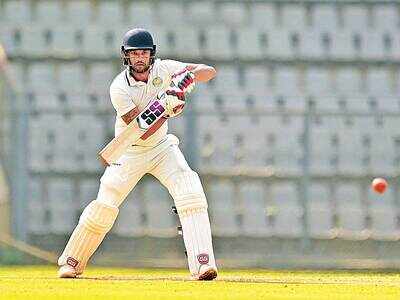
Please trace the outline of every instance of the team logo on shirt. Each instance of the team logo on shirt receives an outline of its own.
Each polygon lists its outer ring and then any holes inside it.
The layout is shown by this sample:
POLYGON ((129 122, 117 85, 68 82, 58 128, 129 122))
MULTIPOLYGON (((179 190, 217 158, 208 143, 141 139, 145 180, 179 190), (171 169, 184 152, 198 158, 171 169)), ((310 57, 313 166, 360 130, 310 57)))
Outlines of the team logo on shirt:
POLYGON ((154 87, 159 87, 161 86, 163 82, 161 78, 159 77, 155 77, 152 82, 152 83, 154 87))

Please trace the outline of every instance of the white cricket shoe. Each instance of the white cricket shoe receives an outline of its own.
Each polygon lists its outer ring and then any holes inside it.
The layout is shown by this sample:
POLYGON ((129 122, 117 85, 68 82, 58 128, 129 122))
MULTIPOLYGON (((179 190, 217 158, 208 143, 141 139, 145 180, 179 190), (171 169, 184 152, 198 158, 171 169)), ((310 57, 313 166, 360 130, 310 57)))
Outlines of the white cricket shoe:
POLYGON ((69 265, 64 265, 62 266, 61 266, 58 272, 58 277, 61 278, 76 278, 76 277, 78 274, 74 267, 73 267, 69 265))
POLYGON ((200 267, 200 271, 198 275, 196 276, 195 277, 196 280, 207 281, 215 279, 217 277, 218 273, 216 268, 209 265, 203 265, 200 267))

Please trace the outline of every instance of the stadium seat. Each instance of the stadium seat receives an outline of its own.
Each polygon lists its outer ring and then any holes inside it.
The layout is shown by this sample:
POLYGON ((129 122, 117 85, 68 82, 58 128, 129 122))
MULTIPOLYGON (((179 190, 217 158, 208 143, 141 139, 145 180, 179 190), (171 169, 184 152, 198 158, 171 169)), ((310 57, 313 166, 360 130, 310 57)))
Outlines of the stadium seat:
MULTIPOLYGON (((294 96, 290 96, 284 97, 285 106, 285 110, 286 109, 290 111, 300 112, 304 112, 306 106, 307 98, 306 98, 302 95, 296 95, 294 96)), ((298 116, 293 116, 289 118, 292 119, 298 119, 298 116)), ((298 129, 302 128, 302 125, 299 125, 301 126, 296 129, 298 129)), ((303 121, 303 117, 301 117, 302 122, 303 121)), ((291 124, 290 121, 289 124, 291 124)))
POLYGON ((83 31, 81 28, 69 26, 68 27, 62 26, 52 26, 53 36, 53 41, 52 45, 51 54, 56 57, 67 58, 74 58, 80 55, 80 51, 82 50, 83 36, 83 31))
POLYGON ((370 23, 371 23, 368 17, 368 7, 363 5, 345 5, 343 11, 344 26, 346 29, 355 30, 365 30, 365 29, 370 27, 370 23))
POLYGON ((239 90, 239 83, 240 85, 239 76, 239 70, 237 66, 235 65, 216 65, 215 67, 218 74, 213 80, 214 82, 216 92, 231 91, 229 92, 233 93, 237 90, 239 90))
POLYGON ((313 6, 313 28, 318 28, 322 30, 330 30, 335 31, 338 26, 339 26, 338 21, 337 10, 335 5, 328 5, 321 3, 322 4, 317 4, 313 6))
POLYGON ((86 81, 85 71, 81 63, 62 63, 57 66, 57 84, 59 89, 70 92, 78 92, 82 93, 86 85, 87 79, 86 81))
POLYGON ((151 180, 146 181, 143 192, 143 197, 147 200, 143 202, 145 213, 146 211, 146 218, 147 224, 146 233, 151 236, 165 237, 176 236, 176 223, 175 216, 171 214, 171 207, 173 204, 173 200, 169 195, 167 189, 162 186, 156 179, 151 178, 151 180), (160 216, 164 216, 161 219, 160 216))
POLYGON ((82 110, 87 111, 96 111, 101 110, 100 107, 99 103, 95 102, 92 101, 92 94, 87 94, 86 91, 82 92, 83 91, 72 91, 70 92, 63 92, 65 96, 66 100, 67 109, 71 109, 74 112, 78 112, 82 110))
POLYGON ((32 25, 24 29, 21 32, 21 43, 20 54, 24 55, 28 57, 44 57, 52 54, 49 52, 52 48, 53 35, 52 30, 41 26, 36 26, 32 25))
POLYGON ((300 47, 299 51, 299 55, 303 58, 312 59, 319 59, 323 58, 328 54, 324 46, 323 38, 325 33, 317 28, 313 29, 301 30, 301 39, 299 47, 300 47))
POLYGON ((307 200, 308 217, 309 233, 312 238, 330 238, 334 237, 333 226, 334 228, 332 213, 332 197, 329 190, 328 186, 320 184, 312 184, 309 190, 309 197, 307 200))
POLYGON ((335 91, 340 95, 346 95, 348 96, 360 94, 363 86, 362 81, 361 73, 358 68, 348 67, 344 67, 342 68, 338 68, 336 74, 336 80, 335 91))
POLYGON ((273 230, 274 235, 280 237, 300 237, 303 233, 303 226, 302 221, 303 211, 298 201, 298 192, 296 186, 291 183, 280 183, 271 186, 271 200, 268 202, 270 214, 274 215, 273 230))
POLYGON ((51 233, 56 234, 70 234, 74 228, 77 224, 77 213, 80 209, 75 200, 74 193, 75 192, 74 187, 71 181, 67 179, 61 178, 56 178, 58 179, 53 179, 48 182, 48 205, 50 212, 50 229, 51 233))
POLYGON ((385 46, 385 57, 389 59, 393 59, 398 60, 400 57, 400 39, 396 38, 398 37, 398 33, 395 31, 390 31, 392 32, 387 31, 386 33, 385 31, 383 38, 385 42, 386 39, 385 46))
POLYGON ((32 21, 32 12, 30 8, 30 3, 26 1, 12 0, 4 2, 4 6, 2 14, 2 22, 9 25, 14 25, 21 26, 21 24, 32 21))
POLYGON ((181 141, 180 145, 181 143, 182 147, 184 145, 182 144, 185 140, 185 134, 186 118, 184 114, 182 116, 181 114, 178 118, 170 119, 168 123, 168 132, 173 134, 177 136, 181 141))
POLYGON ((228 149, 232 156, 232 166, 238 167, 241 166, 254 166, 255 164, 253 163, 254 157, 252 157, 248 151, 252 142, 253 138, 248 135, 248 131, 257 132, 261 132, 260 123, 253 122, 254 118, 250 116, 237 116, 234 118, 230 118, 226 127, 231 129, 226 134, 230 136, 229 140, 228 149), (242 126, 247 123, 246 127, 242 126))
MULTIPOLYGON (((271 158, 275 157, 275 139, 273 142, 269 141, 275 138, 271 130, 265 130, 259 135, 244 135, 245 143, 245 147, 246 151, 245 156, 246 160, 245 163, 247 167, 253 167, 257 168, 264 167, 274 167, 275 161, 271 158), (268 139, 270 136, 270 140, 268 139)), ((260 121, 260 123, 253 126, 252 131, 260 130, 267 121, 264 122, 260 121)))
POLYGON ((85 30, 83 34, 83 44, 82 55, 92 58, 99 58, 114 57, 119 56, 120 50, 121 38, 119 34, 117 34, 118 29, 105 26, 104 27, 91 25, 91 26, 85 27, 85 30))
POLYGON ((385 55, 385 52, 387 52, 384 47, 384 33, 382 32, 369 30, 367 31, 362 32, 362 38, 364 42, 364 47, 362 47, 361 52, 361 57, 365 59, 384 59, 385 55))
POLYGON ((370 95, 379 96, 379 97, 386 96, 393 94, 391 84, 391 80, 390 71, 388 68, 380 67, 382 68, 370 67, 367 72, 367 78, 366 83, 367 89, 370 95))
POLYGON ((251 5, 251 17, 252 23, 253 25, 262 29, 263 29, 273 30, 277 23, 276 13, 276 9, 273 3, 264 3, 256 2, 251 5))
POLYGON ((195 90, 193 94, 190 98, 191 103, 195 103, 193 104, 197 109, 204 110, 202 109, 209 111, 214 109, 215 107, 215 101, 214 103, 215 96, 214 92, 210 91, 207 87, 203 87, 199 85, 195 90))
POLYGON ((265 95, 269 89, 270 77, 269 71, 266 67, 262 66, 248 66, 248 67, 244 69, 244 80, 245 88, 248 93, 258 93, 262 95, 265 95))
POLYGON ((62 6, 63 2, 45 0, 45 1, 42 0, 37 2, 36 6, 35 15, 35 23, 38 23, 42 25, 51 26, 55 24, 60 24, 61 22, 65 22, 64 7, 62 6))
POLYGON ((133 27, 152 28, 155 22, 155 14, 156 10, 154 6, 153 2, 141 1, 139 2, 135 1, 130 4, 128 11, 128 16, 127 25, 133 28, 133 27))
POLYGON ((65 172, 72 172, 79 171, 83 169, 82 162, 75 154, 77 148, 82 147, 82 142, 83 141, 79 141, 81 144, 77 143, 74 138, 79 133, 75 131, 73 120, 69 117, 61 115, 58 115, 59 122, 59 126, 55 127, 55 141, 54 145, 55 159, 52 168, 54 171, 65 172))
POLYGON ((93 19, 94 15, 94 8, 91 3, 91 1, 85 0, 79 0, 75 1, 68 1, 66 10, 67 12, 67 20, 68 24, 79 24, 83 26, 85 26, 90 23, 93 19))
POLYGON ((50 232, 48 216, 48 211, 47 202, 44 197, 43 188, 43 183, 41 179, 35 178, 30 178, 29 183, 29 189, 28 187, 30 197, 29 198, 28 210, 27 229, 29 233, 38 234, 46 234, 50 232))
POLYGON ((328 95, 333 92, 332 81, 332 74, 331 70, 325 67, 316 67, 310 66, 307 70, 305 80, 307 94, 318 96, 324 96, 328 95))
POLYGON ((209 1, 203 1, 201 2, 191 2, 190 4, 190 8, 187 12, 188 16, 188 19, 192 22, 197 25, 210 24, 214 24, 218 22, 218 18, 216 18, 216 13, 215 2, 209 1))
POLYGON ((15 26, 1 25, 0 30, 0 41, 5 50, 7 54, 12 53, 15 55, 19 54, 21 50, 21 29, 15 26))
POLYGON ((310 167, 310 172, 317 174, 330 174, 334 172, 335 168, 335 161, 332 161, 337 153, 337 146, 334 142, 335 132, 327 127, 321 126, 314 126, 311 130, 311 144, 310 167))
POLYGON ((362 137, 358 129, 351 128, 347 128, 347 130, 341 131, 339 133, 340 146, 339 155, 339 169, 341 172, 353 174, 359 174, 364 172, 364 166, 363 159, 365 154, 367 153, 362 141, 362 137))
POLYGON ((113 79, 117 76, 119 72, 115 70, 113 64, 106 62, 104 63, 101 62, 97 63, 93 63, 89 65, 87 87, 87 89, 91 91, 97 91, 95 92, 103 91, 108 93, 108 91, 113 79))
MULTIPOLYGON (((317 110, 317 112, 337 112, 341 109, 341 105, 343 101, 343 98, 339 98, 335 96, 321 96, 316 103, 315 107, 317 110)), ((322 129, 327 130, 331 130, 333 131, 338 130, 338 119, 340 119, 340 116, 338 117, 326 115, 327 116, 323 115, 319 117, 321 117, 322 129)), ((317 123, 316 121, 317 125, 319 125, 318 121, 317 123)))
MULTIPOLYGON (((200 53, 199 33, 198 29, 191 27, 185 27, 179 28, 179 27, 173 30, 175 37, 176 44, 174 48, 168 54, 179 57, 179 59, 183 61, 188 60, 192 60, 200 56, 201 51, 200 53)), ((160 43, 160 48, 164 48, 166 46, 160 43)))
POLYGON ((307 25, 308 22, 307 17, 305 5, 301 4, 287 4, 289 5, 284 5, 282 11, 282 17, 283 21, 282 24, 284 28, 291 29, 299 30, 304 29, 307 25))
POLYGON ((281 67, 276 69, 274 75, 275 85, 274 92, 279 95, 292 96, 301 94, 299 87, 299 82, 300 80, 299 75, 299 70, 294 67, 281 67))
POLYGON ((274 167, 280 172, 288 173, 294 175, 300 175, 302 171, 301 168, 301 161, 303 153, 303 147, 300 143, 300 137, 303 132, 302 130, 303 126, 303 119, 295 116, 281 115, 277 117, 262 118, 259 131, 264 131, 268 143, 271 142, 271 145, 264 146, 264 148, 268 147, 272 147, 274 158, 274 167), (276 134, 278 132, 284 132, 287 133, 283 136, 276 134), (273 140, 271 140, 271 134, 275 134, 273 140), (260 128, 268 128, 268 130, 262 129, 260 128))
POLYGON ((254 27, 244 27, 239 29, 238 32, 237 56, 243 59, 250 59, 248 60, 257 59, 262 59, 265 53, 265 49, 267 46, 267 36, 265 32, 261 30, 257 27, 253 26, 254 27), (250 43, 253 47, 248 47, 250 43))
POLYGON ((284 29, 277 29, 273 30, 267 31, 268 43, 267 51, 267 55, 272 58, 279 59, 286 59, 293 58, 293 54, 294 52, 291 44, 290 43, 290 36, 292 32, 284 29))
POLYGON ((224 27, 220 26, 221 27, 212 27, 207 30, 205 46, 202 50, 202 56, 209 59, 211 58, 224 60, 233 58, 235 49, 232 43, 231 37, 232 31, 224 27))
POLYGON ((54 89, 54 86, 57 86, 56 78, 55 73, 55 68, 54 64, 37 62, 29 65, 27 72, 27 87, 42 94, 54 89))
POLYGON ((212 166, 215 161, 216 142, 216 138, 210 132, 206 132, 197 140, 199 140, 197 144, 199 147, 199 168, 201 169, 212 166))
POLYGON ((123 23, 124 21, 124 15, 123 8, 120 2, 116 1, 103 1, 98 3, 96 18, 96 23, 98 23, 107 26, 117 26, 123 23))
POLYGON ((96 199, 97 197, 98 192, 100 184, 99 180, 97 179, 87 179, 83 180, 79 180, 79 195, 75 201, 79 201, 81 210, 83 211, 83 210, 91 201, 96 199))
POLYGON ((15 62, 9 62, 9 71, 11 75, 12 79, 16 84, 17 87, 22 88, 22 87, 26 81, 26 65, 23 63, 18 62, 14 61, 15 62))
MULTIPOLYGON (((387 97, 379 97, 379 101, 377 102, 379 110, 385 112, 395 112, 399 110, 399 99, 394 96, 391 96, 387 97)), ((392 118, 388 118, 384 121, 390 120, 392 118)))
POLYGON ((29 151, 30 155, 29 164, 30 169, 34 171, 48 171, 53 170, 56 162, 56 144, 63 135, 56 135, 58 129, 49 127, 48 124, 63 124, 63 119, 59 116, 55 114, 42 114, 30 119, 29 151))
POLYGON ((364 234, 363 230, 365 229, 365 219, 366 213, 363 206, 363 202, 360 188, 357 184, 342 183, 337 186, 336 195, 338 217, 339 227, 339 236, 346 238, 363 238, 364 234))
POLYGON ((332 40, 332 45, 331 54, 334 59, 346 60, 350 60, 355 58, 356 54, 360 54, 355 49, 353 44, 354 42, 353 37, 353 33, 349 31, 345 30, 339 30, 341 31, 334 32, 331 34, 332 40))
POLYGON ((387 126, 383 126, 379 127, 376 127, 375 130, 371 131, 371 171, 374 173, 393 175, 398 171, 398 169, 394 162, 396 154, 395 148, 393 146, 392 133, 388 130, 387 126))
POLYGON ((349 112, 360 112, 364 113, 371 112, 371 99, 361 95, 362 96, 349 96, 345 98, 340 98, 340 103, 344 105, 349 112))
POLYGON ((209 207, 210 219, 213 235, 218 236, 236 236, 239 234, 239 230, 236 218, 237 212, 235 205, 235 197, 234 190, 232 182, 224 181, 215 181, 211 184, 207 185, 206 193, 208 201, 209 207))
POLYGON ((171 2, 166 2, 162 1, 157 3, 156 2, 155 12, 156 16, 155 20, 157 21, 157 25, 172 27, 175 26, 181 26, 183 21, 185 20, 186 12, 186 7, 185 3, 171 2))
POLYGON ((101 149, 104 146, 106 137, 101 119, 93 115, 74 115, 71 119, 71 127, 69 130, 72 139, 70 144, 69 152, 72 152, 73 159, 80 160, 76 167, 83 170, 95 171, 99 171, 102 167, 96 155, 101 149))
POLYGON ((398 225, 398 214, 396 205, 394 197, 394 192, 391 188, 383 194, 378 194, 370 189, 369 190, 368 194, 369 208, 369 212, 371 219, 371 234, 372 238, 380 240, 396 240, 400 238, 400 229, 398 225))
POLYGON ((60 108, 59 95, 55 90, 50 90, 52 91, 42 92, 37 91, 35 92, 28 92, 26 95, 26 100, 30 103, 30 107, 35 110, 41 111, 42 110, 46 111, 48 110, 52 110, 52 111, 61 109, 60 108))
POLYGON ((388 4, 384 5, 378 5, 374 7, 372 11, 373 21, 375 29, 380 30, 393 30, 393 29, 398 27, 400 19, 399 16, 398 7, 394 4, 388 4))
POLYGON ((271 234, 271 227, 267 219, 266 200, 265 188, 263 184, 253 183, 243 183, 240 188, 241 206, 241 210, 243 217, 242 229, 241 231, 243 235, 248 236, 263 237, 267 236, 271 234))
MULTIPOLYGON (((152 212, 148 211, 145 205, 147 199, 143 199, 143 187, 139 188, 135 188, 128 196, 120 207, 119 215, 113 228, 112 232, 125 237, 141 237, 146 234, 151 233, 146 231, 146 226, 142 226, 148 223, 148 213, 152 214, 152 212)), ((168 220, 171 219, 167 216, 170 211, 163 211, 162 214, 163 218, 167 217, 168 220)), ((168 202, 163 198, 158 200, 162 202, 168 202)), ((154 221, 154 216, 150 216, 150 220, 154 221)), ((149 199, 153 199, 155 197, 150 196, 149 199)), ((159 189, 161 187, 156 187, 159 189)))
POLYGON ((240 2, 232 3, 234 2, 224 2, 219 5, 219 12, 218 10, 219 17, 222 23, 228 25, 228 27, 233 26, 242 26, 246 24, 248 20, 248 14, 247 9, 245 4, 240 2))

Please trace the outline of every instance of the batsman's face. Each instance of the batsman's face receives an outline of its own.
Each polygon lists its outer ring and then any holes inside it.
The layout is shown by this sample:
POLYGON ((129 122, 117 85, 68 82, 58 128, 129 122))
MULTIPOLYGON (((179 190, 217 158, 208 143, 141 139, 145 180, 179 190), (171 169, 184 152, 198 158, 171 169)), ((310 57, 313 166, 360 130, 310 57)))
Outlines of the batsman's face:
POLYGON ((137 73, 143 73, 147 71, 149 69, 150 65, 150 54, 151 54, 150 50, 132 50, 127 53, 131 62, 132 68, 133 66, 133 71, 137 73))

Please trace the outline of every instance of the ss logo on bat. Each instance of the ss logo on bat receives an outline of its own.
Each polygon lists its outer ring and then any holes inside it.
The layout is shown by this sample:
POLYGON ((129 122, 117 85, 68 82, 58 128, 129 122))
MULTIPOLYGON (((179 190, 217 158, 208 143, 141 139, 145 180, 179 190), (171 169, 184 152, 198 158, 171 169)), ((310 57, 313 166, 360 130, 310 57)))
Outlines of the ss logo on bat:
MULTIPOLYGON (((165 109, 157 99, 154 103, 149 106, 149 108, 144 111, 140 116, 141 119, 145 121, 148 126, 152 125, 155 120, 162 115, 162 114, 165 110, 165 109)), ((139 124, 141 123, 140 121, 139 124)))

